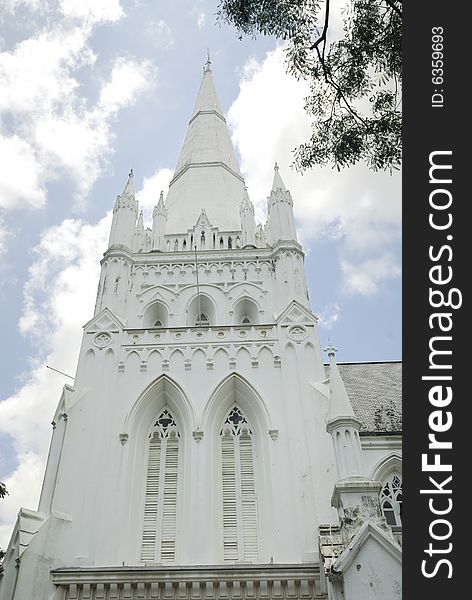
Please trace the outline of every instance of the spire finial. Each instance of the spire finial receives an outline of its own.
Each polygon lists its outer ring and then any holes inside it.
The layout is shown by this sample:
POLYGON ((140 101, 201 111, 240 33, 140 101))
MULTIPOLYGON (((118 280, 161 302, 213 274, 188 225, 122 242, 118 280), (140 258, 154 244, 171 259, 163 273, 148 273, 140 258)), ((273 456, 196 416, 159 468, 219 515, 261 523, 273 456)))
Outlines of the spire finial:
POLYGON ((207 60, 205 64, 203 69, 204 71, 204 73, 211 71, 211 62, 210 55, 210 51, 207 47, 207 60))
MULTIPOLYGON (((128 175, 128 179, 124 188, 122 195, 122 197, 126 197, 127 196, 131 197, 134 199, 135 194, 134 191, 133 180, 134 174, 133 169, 131 169, 128 175)), ((138 206, 136 204, 136 212, 137 210, 138 206)))
POLYGON ((276 161, 274 165, 274 170, 278 171, 279 169, 278 163, 276 161))
POLYGON ((336 353, 339 350, 330 342, 329 338, 328 340, 327 347, 323 349, 326 353, 327 352, 329 358, 334 357, 336 353))

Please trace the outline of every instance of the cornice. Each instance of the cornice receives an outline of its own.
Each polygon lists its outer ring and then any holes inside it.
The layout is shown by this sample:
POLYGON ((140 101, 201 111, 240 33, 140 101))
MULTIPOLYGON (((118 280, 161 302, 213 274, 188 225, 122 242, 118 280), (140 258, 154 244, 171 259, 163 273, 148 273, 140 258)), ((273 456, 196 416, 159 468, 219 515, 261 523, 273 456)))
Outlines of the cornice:
MULTIPOLYGON (((304 258, 304 253, 300 244, 295 241, 283 241, 277 243, 274 247, 258 248, 244 248, 200 250, 198 253, 198 261, 200 265, 208 262, 231 263, 243 261, 262 260, 274 260, 282 253, 288 251, 295 252, 304 258)), ((133 253, 126 246, 114 245, 107 249, 102 259, 101 263, 110 258, 123 258, 133 263, 133 265, 155 265, 174 264, 178 263, 191 264, 195 264, 195 254, 191 251, 161 252, 133 253)))

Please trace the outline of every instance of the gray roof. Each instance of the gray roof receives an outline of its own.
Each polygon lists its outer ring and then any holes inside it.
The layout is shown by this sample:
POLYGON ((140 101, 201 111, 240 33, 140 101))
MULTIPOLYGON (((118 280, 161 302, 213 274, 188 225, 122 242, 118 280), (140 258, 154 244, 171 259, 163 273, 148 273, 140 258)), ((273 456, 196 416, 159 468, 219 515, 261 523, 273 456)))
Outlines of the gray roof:
POLYGON ((362 424, 361 432, 370 432, 374 433, 387 432, 402 432, 402 362, 370 362, 368 363, 339 363, 338 367, 355 414, 362 424))

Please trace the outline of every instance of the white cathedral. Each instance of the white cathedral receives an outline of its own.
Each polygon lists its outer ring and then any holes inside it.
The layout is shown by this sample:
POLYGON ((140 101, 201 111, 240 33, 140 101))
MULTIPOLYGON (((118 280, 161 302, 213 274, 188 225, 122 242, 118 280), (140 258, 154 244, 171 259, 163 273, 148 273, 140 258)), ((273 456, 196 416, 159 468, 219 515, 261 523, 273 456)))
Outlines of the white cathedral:
POLYGON ((336 364, 334 347, 328 347, 329 367, 324 365, 316 318, 308 302, 303 250, 297 239, 291 196, 276 165, 265 226, 255 225, 254 210, 237 162, 208 61, 167 198, 162 193, 154 210, 152 230, 145 229, 134 194, 132 173, 115 203, 108 249, 103 256, 94 317, 85 325, 74 386, 65 385, 53 421, 53 432, 38 510, 21 509, 6 554, 0 584, 0 600, 316 600, 392 600, 401 598, 401 367, 399 362, 336 364))

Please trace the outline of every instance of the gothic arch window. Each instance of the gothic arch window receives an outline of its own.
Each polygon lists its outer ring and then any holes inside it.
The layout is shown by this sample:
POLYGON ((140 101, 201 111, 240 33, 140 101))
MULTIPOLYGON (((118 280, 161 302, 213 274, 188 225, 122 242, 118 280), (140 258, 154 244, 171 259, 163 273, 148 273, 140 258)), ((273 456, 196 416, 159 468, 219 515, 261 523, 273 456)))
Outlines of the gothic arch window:
POLYGON ((221 477, 223 528, 223 557, 225 562, 256 562, 259 556, 258 541, 258 524, 255 482, 253 433, 245 416, 236 404, 228 414, 220 431, 221 451, 221 477))
POLYGON ((174 244, 174 251, 178 251, 178 241, 179 240, 175 239, 174 244))
POLYGON ((249 298, 242 298, 235 303, 234 308, 234 324, 255 324, 259 323, 259 308, 253 300, 249 298))
POLYGON ((213 249, 217 248, 216 247, 216 234, 213 234, 213 249))
POLYGON ((220 241, 219 243, 220 249, 223 249, 224 247, 224 242, 223 237, 220 237, 220 241))
POLYGON ((392 526, 401 526, 402 522, 401 518, 402 512, 402 482, 401 475, 395 472, 394 471, 385 481, 383 487, 380 493, 380 502, 383 513, 388 524, 392 526))
POLYGON ((141 562, 153 562, 171 563, 175 561, 176 541, 177 496, 179 461, 179 450, 180 432, 169 408, 165 407, 160 413, 149 435, 143 530, 141 550, 141 562))
POLYGON ((217 322, 215 311, 215 307, 213 302, 209 297, 204 294, 202 294, 193 297, 188 306, 187 313, 187 325, 192 327, 197 326, 207 326, 213 325, 217 322))
POLYGON ((201 248, 202 250, 205 249, 205 233, 203 230, 201 233, 201 238, 200 240, 201 244, 201 248))
POLYGON ((187 243, 185 239, 184 239, 182 247, 183 247, 183 251, 187 250, 186 249, 186 247, 187 243))
POLYGON ((230 235, 228 238, 228 249, 232 249, 232 239, 230 235))
POLYGON ((155 301, 148 305, 144 311, 143 320, 143 325, 145 328, 160 327, 167 327, 168 321, 168 308, 163 302, 159 301, 155 301))

